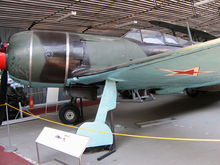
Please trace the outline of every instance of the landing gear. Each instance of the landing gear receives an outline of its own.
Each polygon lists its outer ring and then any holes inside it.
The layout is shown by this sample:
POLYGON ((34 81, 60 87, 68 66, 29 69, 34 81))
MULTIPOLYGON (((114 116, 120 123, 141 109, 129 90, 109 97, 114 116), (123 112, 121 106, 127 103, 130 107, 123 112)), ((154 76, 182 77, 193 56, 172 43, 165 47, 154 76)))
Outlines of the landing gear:
POLYGON ((193 89, 191 88, 186 88, 185 91, 186 94, 191 97, 195 97, 199 95, 201 92, 193 89))
POLYGON ((59 119, 60 119, 62 123, 67 124, 76 124, 79 120, 79 107, 78 109, 77 105, 70 103, 69 103, 62 105, 59 109, 59 119))
POLYGON ((148 90, 144 89, 142 90, 125 90, 119 91, 120 95, 120 96, 118 100, 118 102, 136 102, 143 103, 145 101, 151 101, 156 99, 154 97, 148 90))
POLYGON ((80 135, 90 137, 90 140, 88 145, 86 146, 89 147, 95 147, 111 145, 113 144, 113 135, 111 130, 107 124, 106 123, 106 119, 108 111, 112 110, 116 108, 116 103, 117 95, 116 82, 111 80, 106 80, 105 85, 102 96, 99 106, 96 116, 95 121, 93 122, 87 122, 81 125, 79 129, 77 130, 77 134, 80 135), (87 131, 89 130, 94 130, 92 131, 87 131))
POLYGON ((76 98, 72 98, 70 103, 62 104, 64 105, 60 106, 59 111, 59 119, 60 119, 62 123, 67 124, 77 124, 83 121, 83 114, 82 103, 82 99, 80 98, 76 98), (78 99, 79 99, 80 108, 78 107, 77 102, 78 99))

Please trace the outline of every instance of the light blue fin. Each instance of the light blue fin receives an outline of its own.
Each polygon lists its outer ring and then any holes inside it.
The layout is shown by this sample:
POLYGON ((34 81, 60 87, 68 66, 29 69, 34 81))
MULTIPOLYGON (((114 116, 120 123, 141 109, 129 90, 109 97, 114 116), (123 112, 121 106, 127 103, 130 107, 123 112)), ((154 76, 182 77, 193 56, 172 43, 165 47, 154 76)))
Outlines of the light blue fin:
POLYGON ((86 129, 104 132, 108 132, 111 133, 111 130, 108 125, 105 124, 108 111, 115 109, 116 107, 117 92, 116 85, 115 81, 110 80, 106 80, 105 85, 100 104, 99 105, 98 111, 94 122, 87 122, 81 125, 77 132, 78 135, 82 135, 85 136, 90 137, 90 141, 87 147, 95 147, 100 146, 109 145, 113 144, 113 135, 111 134, 102 133, 85 130, 83 130, 86 129), (85 128, 83 129, 80 129, 81 128, 85 128))

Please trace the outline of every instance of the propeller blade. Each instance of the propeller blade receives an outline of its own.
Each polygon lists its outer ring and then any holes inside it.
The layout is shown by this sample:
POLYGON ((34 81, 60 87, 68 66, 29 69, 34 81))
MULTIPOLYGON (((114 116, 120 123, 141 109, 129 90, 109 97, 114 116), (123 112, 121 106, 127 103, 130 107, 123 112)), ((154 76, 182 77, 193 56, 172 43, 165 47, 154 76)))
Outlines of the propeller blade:
MULTIPOLYGON (((7 94, 7 87, 8 75, 6 70, 4 70, 1 76, 1 80, 0 93, 0 105, 3 104, 7 103, 6 102, 7 94)), ((3 119, 5 115, 5 106, 1 106, 0 109, 0 126, 2 123, 3 119)))

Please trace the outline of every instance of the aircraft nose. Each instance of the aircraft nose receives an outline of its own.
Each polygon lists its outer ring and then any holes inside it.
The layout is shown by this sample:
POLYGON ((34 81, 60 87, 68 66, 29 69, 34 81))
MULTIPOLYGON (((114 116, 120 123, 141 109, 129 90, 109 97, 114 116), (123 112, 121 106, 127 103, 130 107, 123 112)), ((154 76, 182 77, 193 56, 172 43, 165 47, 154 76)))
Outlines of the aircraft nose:
POLYGON ((9 72, 10 76, 15 77, 19 79, 26 80, 28 80, 29 72, 29 61, 31 34, 30 32, 21 32, 14 34, 10 39, 8 48, 7 49, 7 69, 9 72))
POLYGON ((10 38, 9 45, 7 52, 8 53, 7 62, 8 65, 7 68, 12 78, 25 84, 33 86, 37 83, 43 83, 47 85, 49 84, 53 86, 52 83, 62 85, 66 83, 68 78, 72 78, 80 75, 84 69, 89 68, 88 60, 84 57, 85 51, 84 52, 85 47, 80 35, 73 33, 64 32, 48 31, 37 31, 30 31, 20 32, 14 35, 10 38))

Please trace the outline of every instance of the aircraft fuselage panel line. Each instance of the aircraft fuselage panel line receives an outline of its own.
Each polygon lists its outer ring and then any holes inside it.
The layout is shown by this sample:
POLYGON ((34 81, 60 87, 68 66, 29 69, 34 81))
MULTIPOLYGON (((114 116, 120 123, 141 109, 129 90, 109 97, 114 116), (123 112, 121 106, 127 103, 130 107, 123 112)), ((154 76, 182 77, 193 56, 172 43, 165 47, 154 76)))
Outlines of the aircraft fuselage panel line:
POLYGON ((33 33, 31 33, 30 42, 30 46, 29 51, 30 49, 29 56, 29 86, 31 86, 32 78, 32 72, 33 58, 32 59, 33 55, 33 33))

